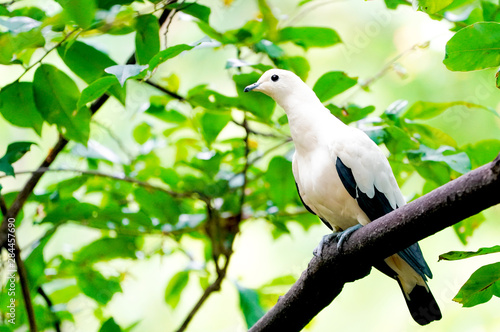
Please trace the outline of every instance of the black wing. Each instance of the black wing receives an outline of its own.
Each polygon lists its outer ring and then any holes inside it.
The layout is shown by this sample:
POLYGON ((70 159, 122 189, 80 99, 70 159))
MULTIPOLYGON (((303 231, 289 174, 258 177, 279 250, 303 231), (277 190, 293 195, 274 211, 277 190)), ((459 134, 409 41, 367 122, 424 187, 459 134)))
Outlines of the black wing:
MULTIPOLYGON (((386 196, 375 187, 375 193, 372 198, 368 197, 366 193, 362 192, 357 185, 351 169, 345 165, 339 157, 337 157, 336 168, 341 181, 348 192, 354 199, 356 199, 360 207, 367 216, 372 221, 392 211, 393 209, 386 196)), ((403 250, 398 253, 408 264, 426 280, 426 275, 430 278, 432 278, 432 274, 427 264, 424 259, 418 243, 416 243, 411 246, 403 250)))

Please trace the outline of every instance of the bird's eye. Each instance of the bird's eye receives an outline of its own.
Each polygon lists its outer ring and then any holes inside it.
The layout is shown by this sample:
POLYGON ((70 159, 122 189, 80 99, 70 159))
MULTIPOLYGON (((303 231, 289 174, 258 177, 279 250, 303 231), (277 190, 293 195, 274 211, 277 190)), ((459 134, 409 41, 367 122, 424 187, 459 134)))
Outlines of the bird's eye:
POLYGON ((279 80, 279 76, 275 74, 273 75, 272 75, 271 79, 273 82, 277 82, 279 80))

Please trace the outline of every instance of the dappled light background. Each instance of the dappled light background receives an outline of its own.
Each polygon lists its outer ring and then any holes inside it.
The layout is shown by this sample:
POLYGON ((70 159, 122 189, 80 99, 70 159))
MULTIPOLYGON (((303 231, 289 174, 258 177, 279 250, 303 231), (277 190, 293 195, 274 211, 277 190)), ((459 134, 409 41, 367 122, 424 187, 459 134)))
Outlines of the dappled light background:
MULTIPOLYGON (((269 5, 280 20, 280 25, 329 27, 337 31, 343 42, 332 47, 303 49, 291 43, 280 45, 288 55, 300 55, 308 58, 311 68, 306 81, 310 87, 326 72, 340 70, 364 82, 372 80, 368 91, 355 87, 335 97, 332 102, 342 105, 352 103, 362 106, 374 105, 377 109, 370 116, 379 116, 396 100, 439 102, 465 101, 483 105, 500 112, 500 91, 495 88, 495 69, 467 72, 451 72, 443 64, 446 43, 453 35, 450 22, 433 20, 426 13, 414 11, 410 6, 400 6, 395 10, 388 10, 383 1, 315 1, 297 8, 298 1, 268 0, 269 5)), ((450 227, 420 242, 425 257, 434 275, 429 285, 443 313, 442 320, 421 328, 412 320, 397 284, 374 269, 368 277, 346 286, 338 298, 326 308, 306 327, 306 331, 493 331, 500 331, 500 300, 495 297, 489 302, 468 309, 451 300, 471 274, 482 265, 498 261, 499 253, 458 261, 438 261, 438 255, 453 250, 471 250, 496 245, 500 236, 500 209, 498 205, 483 212, 486 219, 464 245, 450 227)), ((144 252, 161 246, 163 254, 156 253, 148 259, 128 260, 120 259, 96 265, 105 276, 120 275, 123 292, 115 294, 108 305, 101 307, 81 294, 70 300, 67 309, 74 314, 74 323, 64 322, 64 331, 97 331, 101 325, 100 317, 112 316, 121 327, 135 325, 131 331, 175 331, 203 292, 198 278, 191 277, 174 309, 165 302, 165 290, 173 275, 189 266, 195 268, 205 260, 202 241, 185 235, 180 243, 189 256, 179 251, 175 240, 161 236, 145 237, 144 252)), ((253 218, 244 222, 234 244, 234 254, 220 292, 212 294, 186 331, 243 331, 247 329, 240 307, 237 285, 255 290, 280 276, 299 277, 312 257, 312 251, 329 230, 319 221, 307 229, 295 222, 288 224, 289 232, 278 237, 274 226, 263 219, 253 218)), ((60 155, 53 166, 84 169, 88 166, 84 158, 92 148, 107 159, 126 164, 132 156, 149 149, 156 149, 164 167, 171 167, 176 159, 169 140, 163 136, 164 123, 143 113, 148 108, 151 95, 160 95, 152 86, 128 80, 126 109, 112 98, 94 117, 101 125, 91 124, 91 141, 98 142, 87 149, 74 143, 69 146, 71 153, 60 155), (155 138, 142 145, 138 145, 131 134, 142 121, 148 123, 155 138), (109 128, 127 151, 122 149, 103 127, 109 128)), ((163 78, 176 74, 180 82, 178 93, 183 97, 195 85, 206 84, 211 89, 229 96, 237 96, 232 76, 238 70, 234 68, 226 69, 226 60, 237 58, 236 49, 230 45, 215 49, 210 47, 182 54, 160 66, 151 79, 161 83, 163 78)), ((460 147, 487 139, 500 139, 500 119, 487 110, 457 106, 432 119, 423 121, 449 134, 460 147)), ((58 137, 54 128, 44 124, 42 139, 29 130, 13 128, 0 118, 0 135, 2 150, 11 142, 20 140, 37 142, 29 156, 15 164, 16 170, 34 170, 58 137)), ((243 23, 259 16, 257 1, 198 0, 211 8, 210 24, 220 32, 241 27, 243 23)), ((72 223, 62 225, 45 249, 45 259, 61 254, 66 256, 100 237, 101 231, 72 223)), ((124 63, 134 50, 134 33, 122 36, 90 36, 83 41, 105 52, 118 63, 124 63)), ((192 44, 206 36, 188 16, 181 13, 175 16, 162 43, 170 46, 182 43, 192 44)), ((47 227, 23 221, 19 231, 22 249, 43 235, 47 227)), ((424 181, 416 172, 402 186, 403 195, 410 200, 422 194, 424 181)), ((20 66, 0 66, 0 87, 10 83, 24 71, 20 66)), ((3 192, 21 189, 27 178, 26 174, 2 179, 3 192)), ((81 89, 87 85, 71 73, 54 51, 44 62, 53 64, 73 77, 81 89)), ((45 175, 37 190, 57 181, 74 176, 65 172, 45 175)), ((272 62, 243 48, 241 58, 249 63, 272 62)), ((218 138, 241 136, 241 127, 229 124, 218 138)), ((57 3, 46 0, 33 2, 49 11, 61 10, 57 3)), ((23 216, 28 222, 36 213, 36 204, 29 203, 23 216)), ((275 154, 289 156, 293 146, 290 142, 276 150, 275 154)), ((109 165, 100 165, 100 171, 111 173, 115 170, 109 165)), ((99 202, 98 195, 84 198, 90 202, 99 202)), ((263 140, 258 148, 271 147, 270 143, 263 140)), ((278 288, 277 293, 285 293, 290 286, 278 288)), ((275 117, 285 115, 278 106, 275 117)), ((33 74, 31 70, 24 78, 30 80, 33 74)), ((37 50, 34 59, 44 54, 37 50)))

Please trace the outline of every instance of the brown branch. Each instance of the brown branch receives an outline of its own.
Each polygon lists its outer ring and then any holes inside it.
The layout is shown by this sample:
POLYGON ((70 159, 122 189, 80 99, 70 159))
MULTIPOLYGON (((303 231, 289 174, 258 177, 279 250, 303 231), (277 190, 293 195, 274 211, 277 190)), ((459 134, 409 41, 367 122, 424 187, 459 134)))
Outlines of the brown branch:
POLYGON ((324 246, 322 257, 314 257, 299 279, 284 296, 279 299, 277 304, 250 329, 251 332, 264 331, 299 331, 340 293, 345 283, 357 280, 367 275, 372 264, 448 227, 487 208, 500 203, 500 153, 494 161, 464 175, 457 179, 378 219, 359 229, 345 242, 341 251, 337 250, 336 242, 324 246))
POLYGON ((29 323, 30 329, 31 332, 36 332, 37 330, 36 321, 36 317, 34 312, 33 305, 31 299, 30 288, 29 288, 27 271, 23 261, 21 258, 21 251, 18 245, 17 237, 15 243, 14 249, 15 247, 15 260, 17 267, 17 271, 19 275, 19 280, 21 285, 21 289, 24 301, 29 323))
MULTIPOLYGON (((23 299, 24 300, 27 313, 30 330, 35 332, 37 331, 36 320, 30 294, 29 286, 27 282, 27 274, 24 263, 21 258, 21 252, 18 243, 17 237, 14 237, 13 247, 14 251, 13 255, 15 260, 19 277, 23 299)), ((0 196, 0 206, 2 214, 6 216, 8 212, 7 206, 3 196, 0 196)))

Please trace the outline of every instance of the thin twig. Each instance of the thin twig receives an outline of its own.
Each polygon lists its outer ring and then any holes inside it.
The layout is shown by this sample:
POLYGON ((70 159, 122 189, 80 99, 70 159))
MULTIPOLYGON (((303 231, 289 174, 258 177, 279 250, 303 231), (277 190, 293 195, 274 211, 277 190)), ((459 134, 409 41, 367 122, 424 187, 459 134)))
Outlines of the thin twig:
POLYGON ((248 170, 251 164, 249 160, 250 148, 249 144, 250 128, 248 127, 248 123, 245 111, 245 116, 243 122, 243 127, 245 128, 246 134, 244 138, 245 148, 245 163, 244 168, 242 172, 243 176, 243 183, 241 187, 242 193, 241 192, 240 202, 240 206, 239 219, 241 220, 243 213, 244 205, 246 197, 246 193, 245 193, 248 182, 248 180, 247 176, 248 170))
POLYGON ((61 324, 60 320, 57 316, 53 311, 53 304, 50 298, 45 292, 41 286, 37 289, 38 294, 40 294, 45 301, 49 310, 51 313, 53 317, 54 323, 54 328, 56 331, 57 332, 61 332, 60 324, 61 324))
POLYGON ((431 40, 422 43, 418 43, 398 54, 385 64, 380 71, 370 78, 362 82, 359 82, 348 96, 343 99, 345 100, 339 104, 343 104, 353 98, 353 96, 363 89, 366 89, 376 81, 383 77, 384 75, 392 69, 398 60, 411 53, 418 49, 425 48, 428 46, 431 40))
POLYGON ((2 214, 4 217, 7 214, 8 210, 5 200, 3 196, 3 194, 2 196, 0 192, 0 206, 2 214))
POLYGON ((292 139, 291 137, 287 137, 286 139, 280 142, 267 150, 260 155, 256 157, 250 161, 250 165, 253 165, 270 153, 275 150, 292 141, 292 139))
POLYGON ((185 98, 181 96, 176 93, 166 89, 155 83, 149 80, 146 80, 145 83, 153 87, 154 87, 164 93, 180 101, 185 101, 185 98))
POLYGON ((46 52, 40 59, 25 69, 25 71, 14 81, 17 82, 31 69, 38 64, 50 53, 61 45, 74 33, 79 30, 79 28, 75 28, 75 29, 71 31, 66 35, 65 35, 63 39, 54 46, 48 50, 46 52))
POLYGON ((229 265, 230 259, 231 256, 227 256, 226 261, 224 265, 220 271, 216 280, 206 288, 202 295, 196 304, 187 316, 181 326, 177 330, 176 332, 184 332, 190 322, 203 304, 213 292, 220 290, 222 282, 227 274, 227 269, 229 265))
POLYGON ((249 133, 254 135, 259 136, 274 138, 279 138, 286 137, 286 136, 282 134, 278 135, 271 133, 263 133, 252 129, 248 127, 248 123, 247 126, 246 124, 247 128, 245 128, 245 123, 240 123, 237 121, 233 119, 230 121, 234 123, 237 125, 246 129, 249 133))
MULTIPOLYGON (((103 173, 98 171, 90 170, 84 170, 65 168, 55 168, 41 167, 36 170, 26 171, 21 171, 15 172, 15 175, 30 174, 42 174, 48 172, 70 172, 79 173, 83 175, 87 175, 113 179, 113 180, 122 181, 139 185, 139 186, 155 190, 161 191, 173 197, 180 198, 193 198, 197 195, 202 195, 197 193, 192 192, 186 193, 180 193, 168 190, 162 187, 154 185, 150 183, 139 180, 126 176, 120 176, 109 174, 103 173)), ((0 179, 9 176, 7 175, 0 175, 0 179)))

